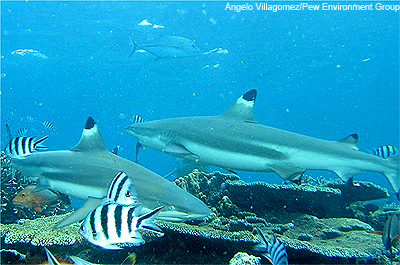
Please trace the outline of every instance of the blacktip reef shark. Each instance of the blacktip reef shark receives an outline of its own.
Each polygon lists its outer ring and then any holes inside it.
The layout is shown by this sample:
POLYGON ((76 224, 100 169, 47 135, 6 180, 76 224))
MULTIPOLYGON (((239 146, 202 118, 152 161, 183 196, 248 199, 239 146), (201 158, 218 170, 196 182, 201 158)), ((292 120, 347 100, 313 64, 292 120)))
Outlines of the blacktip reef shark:
POLYGON ((77 221, 83 220, 89 212, 99 205, 106 196, 108 188, 116 173, 122 170, 132 179, 139 199, 143 205, 143 214, 159 206, 164 206, 157 219, 176 221, 181 221, 194 218, 202 218, 207 216, 211 213, 209 208, 200 200, 157 174, 135 163, 108 152, 105 146, 98 127, 93 118, 89 117, 87 121, 80 140, 78 144, 70 150, 38 152, 21 159, 12 159, 13 166, 18 169, 26 176, 38 178, 38 185, 56 191, 81 199, 87 200, 86 204, 76 211, 71 216, 57 224, 56 229, 77 221))
POLYGON ((363 171, 379 172, 386 176, 398 196, 399 188, 399 155, 392 156, 386 159, 359 151, 356 145, 359 136, 353 134, 339 141, 331 141, 319 139, 259 124, 253 117, 252 110, 257 94, 257 90, 250 90, 243 95, 221 115, 215 116, 182 117, 137 123, 127 126, 126 130, 140 141, 139 143, 174 156, 217 166, 227 169, 260 172, 275 172, 285 179, 293 180, 297 178, 307 170, 326 170, 335 172, 340 178, 347 181, 357 174, 363 171))

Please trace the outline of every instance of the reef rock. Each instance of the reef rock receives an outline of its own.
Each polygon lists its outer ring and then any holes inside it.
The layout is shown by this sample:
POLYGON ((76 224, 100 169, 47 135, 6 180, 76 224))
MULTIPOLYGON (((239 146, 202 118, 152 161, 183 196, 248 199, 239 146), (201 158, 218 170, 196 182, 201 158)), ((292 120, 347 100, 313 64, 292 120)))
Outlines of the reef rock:
POLYGON ((14 169, 11 164, 11 160, 2 150, 1 155, 1 223, 14 223, 21 219, 34 219, 46 216, 51 216, 57 214, 64 214, 72 211, 72 207, 66 202, 69 200, 60 200, 53 204, 44 206, 42 211, 38 212, 28 207, 16 206, 12 203, 12 201, 20 190, 33 183, 23 176, 20 171, 14 169))
POLYGON ((260 262, 261 258, 250 255, 244 252, 239 252, 229 261, 229 265, 258 265, 262 264, 260 262))

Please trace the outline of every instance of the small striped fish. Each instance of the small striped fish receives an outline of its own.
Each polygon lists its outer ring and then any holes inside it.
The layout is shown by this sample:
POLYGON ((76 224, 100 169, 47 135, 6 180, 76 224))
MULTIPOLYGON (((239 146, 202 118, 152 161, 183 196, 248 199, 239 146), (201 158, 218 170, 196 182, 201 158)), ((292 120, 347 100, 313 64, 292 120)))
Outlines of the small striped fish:
POLYGON ((375 155, 383 158, 386 159, 391 156, 393 156, 399 154, 398 150, 396 147, 389 145, 383 145, 385 146, 381 146, 375 149, 373 153, 375 155))
POLYGON ((9 142, 5 149, 6 154, 10 157, 12 158, 21 159, 27 156, 32 154, 36 151, 40 149, 46 149, 47 147, 39 145, 49 137, 45 136, 35 141, 35 137, 24 137, 20 136, 22 137, 16 137, 9 142))
POLYGON ((51 123, 47 121, 43 121, 43 123, 42 123, 45 128, 50 131, 55 131, 54 125, 51 123))
POLYGON ((28 130, 27 128, 20 128, 15 135, 16 137, 21 136, 25 136, 28 130))
POLYGON ((141 116, 137 115, 134 115, 134 116, 131 120, 132 123, 143 123, 144 121, 144 120, 141 116))
POLYGON ((118 155, 118 154, 122 149, 120 145, 117 145, 111 152, 112 154, 117 155, 118 155))
POLYGON ((273 265, 287 265, 288 263, 288 257, 286 251, 285 246, 282 242, 277 239, 275 235, 274 235, 268 240, 259 228, 256 228, 258 234, 261 242, 257 245, 254 248, 255 251, 260 251, 265 253, 261 254, 268 259, 273 265))
POLYGON ((134 213, 140 210, 141 206, 124 205, 115 203, 107 203, 99 206, 88 215, 80 226, 80 234, 91 243, 104 249, 115 250, 123 249, 120 246, 136 246, 145 243, 138 230, 146 230, 154 232, 163 236, 162 230, 152 222, 159 212, 163 207, 159 207, 150 212, 138 217, 134 213))
POLYGON ((112 181, 109 188, 107 195, 107 200, 120 204, 127 205, 138 205, 137 193, 134 186, 132 179, 127 176, 125 172, 121 171, 116 174, 116 175, 112 181))

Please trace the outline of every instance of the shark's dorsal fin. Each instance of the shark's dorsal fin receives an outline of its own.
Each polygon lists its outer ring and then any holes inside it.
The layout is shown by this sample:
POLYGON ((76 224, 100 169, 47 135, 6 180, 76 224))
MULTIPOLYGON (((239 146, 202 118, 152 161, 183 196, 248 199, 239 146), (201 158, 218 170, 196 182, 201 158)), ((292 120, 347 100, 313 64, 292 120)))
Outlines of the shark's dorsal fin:
POLYGON ((338 142, 346 144, 353 148, 353 149, 358 150, 357 144, 358 140, 358 135, 356 134, 352 134, 348 136, 338 141, 338 142))
POLYGON ((97 125, 92 117, 89 117, 86 122, 84 130, 83 130, 81 138, 77 145, 72 148, 71 151, 86 152, 95 152, 104 151, 108 152, 101 136, 99 129, 97 125))
POLYGON ((223 113, 219 117, 230 119, 240 120, 253 123, 257 123, 253 116, 252 111, 255 100, 256 100, 257 93, 258 92, 254 89, 247 92, 237 99, 237 101, 232 105, 223 113))

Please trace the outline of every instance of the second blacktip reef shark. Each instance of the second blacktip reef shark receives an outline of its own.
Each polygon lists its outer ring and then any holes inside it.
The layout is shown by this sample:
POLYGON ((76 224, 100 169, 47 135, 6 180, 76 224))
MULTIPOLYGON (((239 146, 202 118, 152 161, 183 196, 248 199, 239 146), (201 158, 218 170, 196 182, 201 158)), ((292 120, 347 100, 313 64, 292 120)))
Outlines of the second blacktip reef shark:
POLYGON ((174 156, 217 166, 227 169, 260 172, 275 172, 285 179, 293 180, 297 178, 307 170, 326 170, 335 172, 340 178, 347 181, 357 174, 363 171, 379 172, 386 176, 398 197, 399 189, 399 155, 394 155, 386 159, 359 151, 357 147, 358 136, 353 134, 339 141, 331 141, 319 139, 259 124, 253 117, 252 110, 257 94, 257 90, 250 90, 244 94, 222 114, 217 116, 206 116, 174 118, 137 123, 127 126, 126 130, 140 141, 139 143, 174 156))
POLYGON ((115 175, 120 171, 124 171, 133 181, 139 199, 143 206, 142 214, 160 206, 164 206, 163 211, 159 213, 158 219, 173 221, 183 221, 189 219, 206 217, 211 213, 209 208, 200 200, 157 174, 135 163, 108 152, 105 146, 98 127, 93 118, 89 117, 87 121, 80 140, 78 144, 70 150, 38 152, 21 159, 12 159, 12 164, 26 176, 38 178, 38 184, 43 188, 48 188, 80 199, 87 200, 86 204, 77 210, 71 216, 57 224, 56 229, 77 221, 83 220, 89 212, 99 205, 106 196, 108 188, 115 175))

